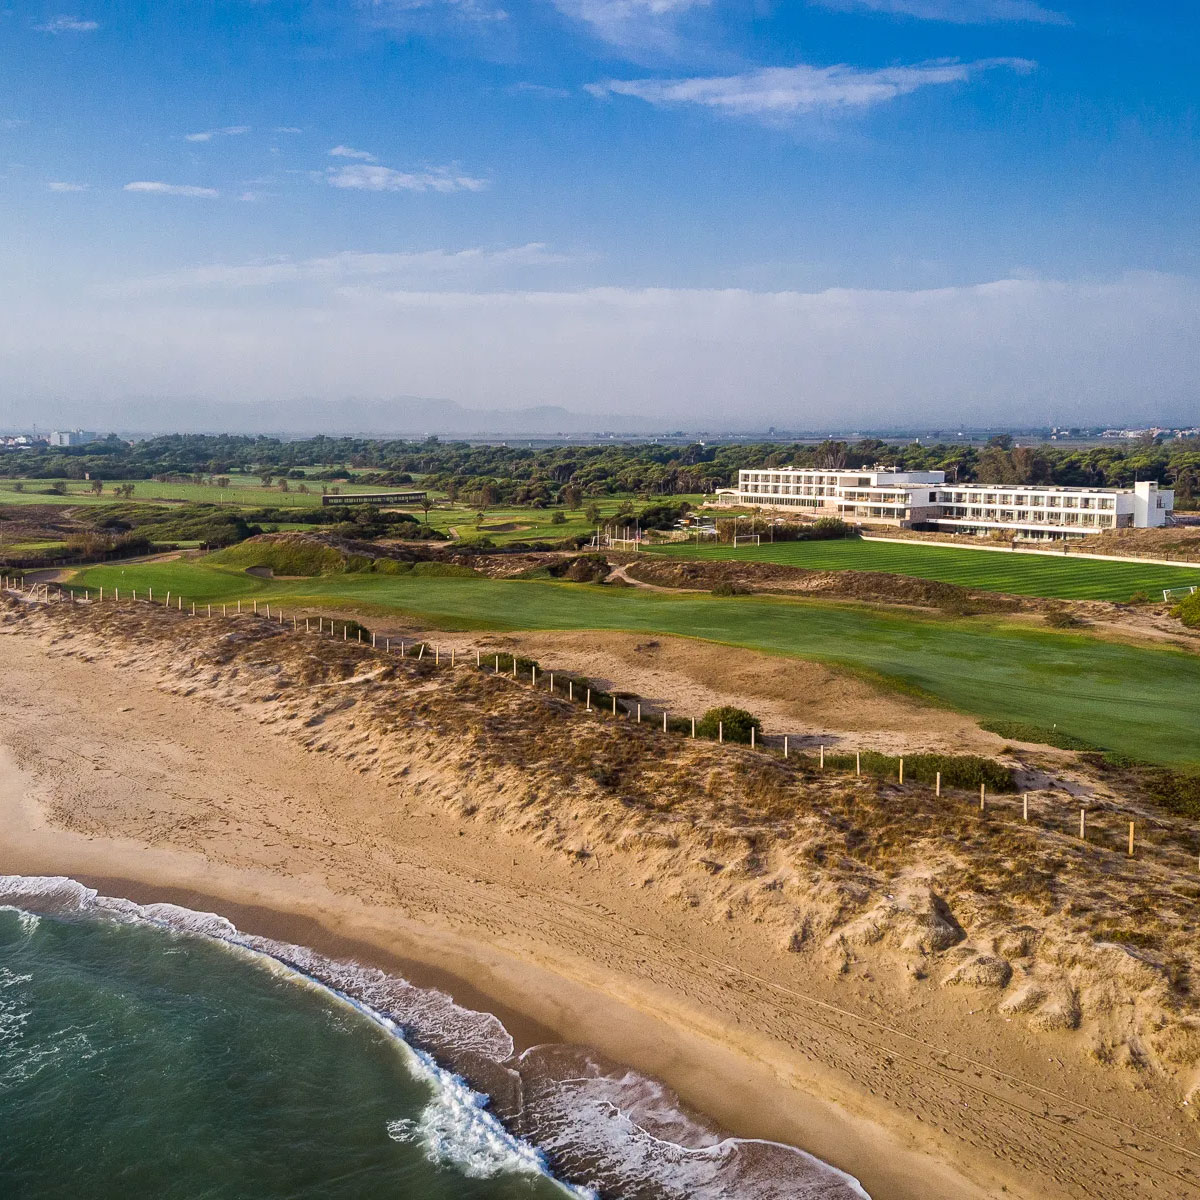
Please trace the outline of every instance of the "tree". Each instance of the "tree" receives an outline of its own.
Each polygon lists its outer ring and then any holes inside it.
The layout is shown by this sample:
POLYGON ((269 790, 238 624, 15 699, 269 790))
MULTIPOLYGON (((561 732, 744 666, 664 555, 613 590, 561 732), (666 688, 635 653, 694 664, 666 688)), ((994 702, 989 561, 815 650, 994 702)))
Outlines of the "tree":
POLYGON ((434 503, 433 499, 427 490, 422 495, 419 505, 422 510, 425 524, 428 524, 429 513, 434 503))
POLYGON ((585 510, 585 517, 589 524, 594 526, 599 524, 601 519, 601 513, 599 507, 594 503, 590 503, 585 510))
POLYGON ((91 490, 94 495, 98 496, 102 494, 104 486, 103 480, 97 479, 93 479, 90 484, 91 490))
POLYGON ((561 500, 564 506, 569 509, 578 509, 582 499, 582 490, 577 484, 569 483, 562 488, 560 495, 561 500))
POLYGON ((225 489, 229 487, 231 482, 229 476, 220 476, 215 480, 216 486, 220 489, 225 489))

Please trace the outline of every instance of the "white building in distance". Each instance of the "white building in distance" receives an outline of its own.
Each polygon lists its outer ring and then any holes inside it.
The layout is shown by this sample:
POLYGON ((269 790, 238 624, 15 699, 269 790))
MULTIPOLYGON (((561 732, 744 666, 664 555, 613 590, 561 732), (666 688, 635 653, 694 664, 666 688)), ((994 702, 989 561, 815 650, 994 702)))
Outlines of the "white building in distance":
POLYGON ((67 447, 87 444, 98 440, 99 435, 93 432, 81 430, 55 431, 50 434, 49 445, 53 447, 67 447))
POLYGON ((860 470, 820 468, 760 468, 739 471, 738 487, 720 492, 718 502, 726 506, 747 506, 818 517, 835 516, 852 523, 928 529, 982 535, 998 530, 1029 539, 1080 537, 1108 529, 1161 527, 1171 522, 1175 494, 1153 482, 1136 483, 1132 488, 1063 487, 1046 485, 946 484, 944 471, 904 472, 875 468, 860 470))

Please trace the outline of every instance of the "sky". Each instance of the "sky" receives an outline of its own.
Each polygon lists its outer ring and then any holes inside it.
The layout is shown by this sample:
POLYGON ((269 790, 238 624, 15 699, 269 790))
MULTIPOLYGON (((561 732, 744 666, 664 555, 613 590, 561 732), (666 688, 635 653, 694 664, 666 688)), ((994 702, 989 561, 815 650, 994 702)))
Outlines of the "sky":
POLYGON ((163 428, 295 407, 334 430, 368 407, 435 423, 436 402, 491 413, 554 405, 606 427, 727 429, 1195 422, 1200 419, 1200 12, 1190 0, 336 0, 0 0, 0 425, 153 421, 163 428))

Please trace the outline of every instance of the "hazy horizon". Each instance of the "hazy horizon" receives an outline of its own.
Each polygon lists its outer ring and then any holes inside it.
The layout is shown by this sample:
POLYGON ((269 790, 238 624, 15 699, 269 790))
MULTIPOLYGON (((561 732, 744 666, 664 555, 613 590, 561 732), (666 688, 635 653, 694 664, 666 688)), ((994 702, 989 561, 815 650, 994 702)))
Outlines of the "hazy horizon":
POLYGON ((0 214, 11 232, 0 251, 0 424, 98 423, 87 414, 152 406, 160 427, 183 426, 197 406, 327 407, 432 404, 499 414, 548 407, 640 426, 1065 425, 1194 421, 1200 365, 1200 168, 1194 128, 1194 10, 1168 3, 1148 13, 1120 0, 806 0, 789 5, 732 0, 241 0, 143 7, 89 2, 68 15, 41 5, 0 13, 0 214))

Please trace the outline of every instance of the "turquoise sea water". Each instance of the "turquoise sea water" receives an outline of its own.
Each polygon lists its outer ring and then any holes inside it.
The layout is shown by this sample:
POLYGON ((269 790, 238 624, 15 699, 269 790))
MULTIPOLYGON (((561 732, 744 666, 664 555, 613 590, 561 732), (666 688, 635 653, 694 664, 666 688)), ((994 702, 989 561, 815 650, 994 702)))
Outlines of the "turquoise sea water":
POLYGON ((164 905, 141 906, 101 897, 73 881, 0 877, 0 1196, 14 1200, 236 1200, 376 1200, 558 1200, 572 1196, 627 1197, 631 1200, 783 1199, 844 1200, 865 1195, 852 1179, 789 1147, 727 1138, 681 1108, 666 1088, 577 1047, 547 1046, 514 1055, 511 1040, 496 1018, 457 1007, 449 997, 374 970, 242 934, 220 918, 164 905))

